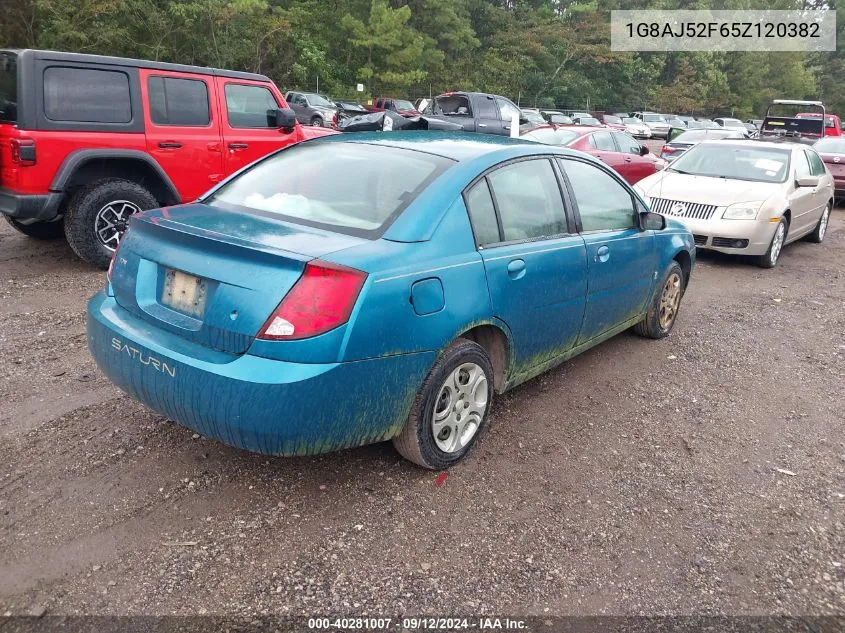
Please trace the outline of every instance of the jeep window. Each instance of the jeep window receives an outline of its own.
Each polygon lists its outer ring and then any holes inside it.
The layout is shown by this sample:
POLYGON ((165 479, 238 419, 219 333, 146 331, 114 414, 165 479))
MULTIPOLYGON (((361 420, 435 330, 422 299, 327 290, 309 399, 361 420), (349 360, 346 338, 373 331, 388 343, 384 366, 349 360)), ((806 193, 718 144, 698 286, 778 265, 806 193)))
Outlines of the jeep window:
POLYGON ((148 79, 149 106, 151 119, 153 123, 161 125, 191 126, 204 127, 210 123, 210 114, 208 90, 205 82, 201 80, 183 79, 169 77, 153 76, 148 79))
POLYGON ((44 70, 44 111, 47 118, 52 121, 98 123, 129 123, 132 119, 129 78, 125 73, 117 71, 70 67, 53 66, 44 70))
POLYGON ((0 55, 0 122, 11 123, 17 123, 17 57, 14 53, 2 52, 0 55))
POLYGON ((279 107, 270 90, 261 86, 253 86, 238 84, 226 84, 225 91, 228 118, 230 126, 234 128, 276 128, 275 112, 279 107))

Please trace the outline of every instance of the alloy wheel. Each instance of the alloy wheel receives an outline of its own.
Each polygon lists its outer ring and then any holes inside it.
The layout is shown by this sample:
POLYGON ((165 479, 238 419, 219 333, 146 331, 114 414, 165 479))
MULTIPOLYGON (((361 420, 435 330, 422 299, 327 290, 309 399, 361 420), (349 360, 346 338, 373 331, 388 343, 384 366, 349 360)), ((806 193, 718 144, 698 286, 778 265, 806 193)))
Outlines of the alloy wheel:
POLYGON ((95 224, 95 232, 99 241, 110 251, 114 251, 127 227, 130 216, 142 210, 135 204, 126 200, 117 200, 108 203, 102 207, 96 215, 95 224))
POLYGON ((772 265, 776 264, 782 249, 786 230, 784 222, 780 222, 777 227, 775 235, 774 235, 770 250, 770 261, 772 265))
POLYGON ((819 222, 818 237, 820 242, 823 239, 825 234, 829 219, 830 211, 830 206, 827 205, 819 222))
POLYGON ((659 324, 663 330, 669 329, 674 321, 679 308, 681 296, 681 279, 678 273, 672 272, 667 279, 664 285, 660 301, 659 324))
POLYGON ((432 419, 432 432, 437 448, 446 453, 456 453, 469 444, 479 429, 488 405, 488 384, 486 374, 480 366, 474 363, 463 363, 450 373, 440 390, 436 399, 432 419))

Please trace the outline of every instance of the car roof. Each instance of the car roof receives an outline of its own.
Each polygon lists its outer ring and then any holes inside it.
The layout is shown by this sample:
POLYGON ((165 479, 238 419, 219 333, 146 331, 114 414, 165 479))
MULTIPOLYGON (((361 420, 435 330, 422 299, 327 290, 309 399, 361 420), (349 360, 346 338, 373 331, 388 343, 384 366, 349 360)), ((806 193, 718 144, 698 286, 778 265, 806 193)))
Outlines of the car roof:
POLYGON ((267 76, 251 73, 208 67, 178 64, 129 58, 34 49, 15 49, 7 48, 0 51, 15 53, 21 58, 33 58, 41 60, 60 62, 71 62, 140 68, 176 72, 180 72, 219 76, 265 82, 271 81, 267 76))
POLYGON ((534 148, 539 147, 537 143, 530 140, 493 135, 464 132, 419 131, 372 132, 350 133, 326 136, 309 142, 339 142, 364 143, 412 150, 436 155, 458 162, 466 162, 487 154, 501 150, 534 148))

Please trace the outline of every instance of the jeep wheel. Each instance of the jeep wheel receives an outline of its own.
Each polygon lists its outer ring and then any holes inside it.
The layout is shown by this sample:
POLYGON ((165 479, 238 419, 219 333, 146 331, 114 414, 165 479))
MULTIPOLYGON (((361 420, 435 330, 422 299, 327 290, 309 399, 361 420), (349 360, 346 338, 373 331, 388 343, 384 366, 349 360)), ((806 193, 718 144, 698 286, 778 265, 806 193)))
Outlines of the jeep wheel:
POLYGON ((129 218, 132 214, 158 206, 156 199, 148 190, 134 182, 120 179, 104 179, 90 184, 80 189, 71 199, 65 218, 65 234, 71 247, 80 258, 103 269, 107 268, 113 253, 128 223, 129 218))
POLYGON ((63 236, 63 224, 61 220, 57 220, 51 222, 37 221, 29 223, 23 223, 13 218, 4 215, 5 219, 14 229, 23 234, 34 239, 45 240, 55 239, 63 236))

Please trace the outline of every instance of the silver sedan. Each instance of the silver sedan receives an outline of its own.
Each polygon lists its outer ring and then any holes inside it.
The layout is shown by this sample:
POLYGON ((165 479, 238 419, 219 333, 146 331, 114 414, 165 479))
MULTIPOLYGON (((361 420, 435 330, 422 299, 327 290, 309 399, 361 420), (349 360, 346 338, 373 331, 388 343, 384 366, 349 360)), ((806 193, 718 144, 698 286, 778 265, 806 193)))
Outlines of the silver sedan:
POLYGON ((697 247, 735 254, 754 256, 758 264, 767 268, 775 267, 784 245, 804 237, 819 244, 824 238, 833 202, 834 180, 817 152, 806 145, 745 140, 703 141, 687 151, 666 169, 643 179, 634 186, 654 211, 681 221, 693 233, 697 247))

